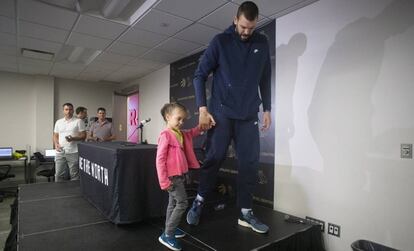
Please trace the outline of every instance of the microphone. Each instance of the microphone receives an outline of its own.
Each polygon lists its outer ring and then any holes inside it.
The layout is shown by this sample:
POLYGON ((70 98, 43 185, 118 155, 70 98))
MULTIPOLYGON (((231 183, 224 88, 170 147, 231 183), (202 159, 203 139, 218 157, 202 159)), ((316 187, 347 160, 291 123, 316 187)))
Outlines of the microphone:
POLYGON ((147 118, 149 119, 145 119, 141 121, 140 122, 139 127, 141 128, 146 124, 151 121, 151 118, 147 118))

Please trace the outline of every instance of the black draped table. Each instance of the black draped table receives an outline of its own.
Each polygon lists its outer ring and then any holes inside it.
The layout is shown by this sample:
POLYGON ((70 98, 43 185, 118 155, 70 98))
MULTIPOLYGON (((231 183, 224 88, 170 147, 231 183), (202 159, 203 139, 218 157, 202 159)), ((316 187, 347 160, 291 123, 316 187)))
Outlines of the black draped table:
POLYGON ((141 221, 146 218, 164 216, 168 199, 168 194, 162 191, 159 186, 155 165, 156 151, 156 145, 143 145, 124 142, 85 142, 79 144, 79 162, 81 191, 84 197, 91 203, 105 216, 113 223, 118 224, 131 223, 141 221))

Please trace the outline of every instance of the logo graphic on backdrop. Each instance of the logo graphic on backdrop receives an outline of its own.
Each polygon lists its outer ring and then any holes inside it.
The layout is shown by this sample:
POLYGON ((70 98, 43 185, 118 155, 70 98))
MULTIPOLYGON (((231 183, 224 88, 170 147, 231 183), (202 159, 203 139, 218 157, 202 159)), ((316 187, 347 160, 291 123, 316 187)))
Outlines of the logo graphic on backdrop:
MULTIPOLYGON (((203 52, 203 51, 187 57, 171 64, 170 69, 170 102, 179 102, 186 106, 188 110, 189 118, 185 124, 185 128, 191 128, 198 124, 198 110, 196 103, 193 85, 193 76, 203 52)), ((269 207, 273 207, 274 176, 275 128, 273 122, 270 129, 265 132, 260 132, 260 144, 261 150, 260 154, 259 177, 257 188, 254 197, 255 200, 269 207)), ((226 193, 233 196, 236 189, 237 161, 237 157, 232 143, 229 147, 227 158, 224 162, 220 170, 220 181, 217 190, 221 193, 226 193)), ((269 44, 272 68, 275 69, 275 20, 260 28, 256 31, 266 36, 269 44)), ((200 149, 204 148, 205 135, 194 139, 194 147, 200 149)), ((211 95, 212 74, 210 75, 206 83, 207 88, 206 93, 208 103, 211 95)), ((274 94, 275 82, 274 71, 272 71, 272 78, 271 82, 272 88, 272 111, 274 111, 274 94)), ((262 118, 262 112, 259 112, 259 118, 262 118)), ((253 53, 258 53, 257 48, 253 53)), ((274 121, 274 113, 272 116, 274 121)))
POLYGON ((127 128, 127 138, 128 142, 132 142, 137 143, 138 141, 138 130, 137 130, 139 118, 138 117, 138 94, 134 94, 129 96, 128 95, 127 102, 128 109, 127 120, 128 121, 127 128))

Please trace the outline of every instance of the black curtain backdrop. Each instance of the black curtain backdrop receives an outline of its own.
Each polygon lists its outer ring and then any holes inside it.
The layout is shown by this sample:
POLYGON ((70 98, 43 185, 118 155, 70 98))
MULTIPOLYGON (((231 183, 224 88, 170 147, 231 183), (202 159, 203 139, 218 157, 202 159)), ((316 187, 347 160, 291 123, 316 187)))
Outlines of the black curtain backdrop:
MULTIPOLYGON (((272 123, 271 127, 268 131, 260 133, 260 143, 261 147, 259 171, 259 178, 254 197, 255 201, 265 206, 273 208, 274 180, 274 163, 275 141, 275 117, 274 113, 275 95, 275 77, 274 73, 275 65, 275 20, 257 29, 256 31, 266 36, 269 44, 272 68, 272 82, 272 123)), ((204 51, 202 51, 175 62, 170 65, 170 102, 180 102, 187 107, 188 111, 189 117, 185 124, 185 128, 192 128, 198 124, 198 111, 196 104, 193 82, 194 73, 198 65, 199 60, 204 51)), ((225 198, 233 198, 236 192, 236 187, 237 163, 234 148, 230 145, 226 160, 223 164, 220 172, 217 187, 218 194, 225 198)), ((198 156, 201 161, 203 157, 202 150, 205 136, 194 139, 194 145, 198 156)), ((207 100, 209 100, 212 80, 212 75, 207 79, 207 100)), ((262 119, 262 110, 259 114, 259 119, 262 119)), ((197 174, 192 176, 197 177, 197 174)))

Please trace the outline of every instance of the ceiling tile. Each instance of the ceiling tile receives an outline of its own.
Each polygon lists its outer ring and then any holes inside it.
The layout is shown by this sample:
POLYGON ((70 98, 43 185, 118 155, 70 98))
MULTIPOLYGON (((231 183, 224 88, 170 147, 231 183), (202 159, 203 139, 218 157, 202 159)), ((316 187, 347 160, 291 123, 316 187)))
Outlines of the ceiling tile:
POLYGON ((52 68, 52 72, 51 70, 50 75, 61 78, 72 79, 76 79, 79 74, 78 72, 73 72, 65 70, 53 70, 52 68))
POLYGON ((147 47, 152 47, 155 45, 168 38, 168 36, 154 33, 152 32, 142 30, 133 28, 124 34, 120 39, 120 41, 122 41, 139 45, 147 47))
MULTIPOLYGON (((39 0, 45 2, 49 4, 61 7, 72 10, 76 11, 76 2, 77 4, 78 0, 39 0)), ((79 1, 80 2, 85 2, 83 1, 79 1)), ((93 0, 92 2, 94 2, 93 0)))
MULTIPOLYGON (((319 1, 317 0, 304 0, 300 1, 297 0, 293 1, 284 8, 278 8, 277 10, 273 11, 272 12, 275 12, 275 13, 271 16, 268 17, 271 19, 276 19, 280 17, 288 14, 294 11, 302 8, 313 3, 319 1), (283 10, 280 10, 281 9, 283 10), (278 11, 276 12, 275 11, 278 11)), ((284 2, 286 2, 285 0, 284 2)))
POLYGON ((18 1, 19 7, 19 19, 50 26, 60 28, 67 30, 70 30, 75 22, 78 16, 77 12, 70 11, 66 9, 56 7, 43 3, 39 1, 27 0, 22 1, 18 1))
POLYGON ((0 54, 3 55, 15 56, 16 54, 16 46, 0 45, 0 54))
POLYGON ((69 78, 74 79, 85 69, 85 65, 81 64, 73 64, 68 62, 66 63, 55 63, 52 67, 51 71, 50 72, 51 75, 63 78, 69 78))
POLYGON ((16 64, 17 63, 17 59, 16 56, 10 55, 0 55, 0 62, 2 62, 4 64, 8 63, 12 64, 16 64))
MULTIPOLYGON (((272 0, 255 0, 254 2, 256 3, 259 9, 259 13, 262 15, 269 17, 275 14, 276 13, 283 11, 288 8, 297 4, 304 1, 305 0, 280 0, 276 1, 272 0)), ((233 0, 239 4, 240 4, 245 1, 243 0, 233 0)))
POLYGON ((183 18, 179 17, 160 11, 153 9, 137 23, 134 27, 157 33, 171 36, 192 23, 192 22, 183 18))
POLYGON ((19 73, 27 74, 42 75, 48 75, 49 71, 50 68, 47 68, 36 65, 32 65, 20 64, 19 67, 19 73))
POLYGON ((134 57, 127 56, 123 55, 115 54, 116 53, 103 52, 105 53, 101 53, 96 59, 98 61, 107 61, 113 63, 122 64, 126 64, 134 59, 134 57))
MULTIPOLYGON (((149 73, 183 57, 203 50, 215 35, 221 32, 231 24, 238 7, 243 0, 158 0, 156 5, 132 27, 128 27, 125 23, 113 21, 96 16, 92 12, 79 14, 73 7, 78 0, 0 0, 0 70, 15 71, 32 74, 50 74, 56 76, 68 78, 76 78, 95 81, 103 79, 119 82, 143 76, 149 73), (54 64, 51 62, 19 57, 21 50, 15 46, 19 46, 56 53, 54 64), (67 59, 74 51, 75 47, 84 48, 79 63, 75 64, 69 63, 67 59), (102 53, 93 60, 91 56, 97 52, 102 53), (16 27, 16 12, 19 14, 16 27), (15 11, 15 4, 19 7, 19 11, 15 11), (17 29, 20 36, 16 39, 17 29)), ((315 0, 252 0, 258 4, 260 12, 258 27, 281 13, 289 12, 315 0)), ((105 2, 105 0, 81 0, 87 2, 105 2)))
POLYGON ((208 47, 204 46, 200 46, 202 47, 199 47, 195 49, 194 50, 189 52, 189 53, 186 54, 186 56, 189 56, 197 53, 201 51, 206 49, 208 47))
POLYGON ((134 56, 134 57, 142 55, 144 53, 149 50, 149 48, 133 44, 121 42, 117 42, 111 45, 111 46, 108 50, 109 52, 113 52, 119 54, 129 56, 134 56))
POLYGON ((0 16, 0 32, 10 33, 15 34, 16 32, 15 20, 14 19, 2 16, 0 16))
POLYGON ((56 54, 62 46, 62 44, 57 43, 53 42, 36 39, 32 38, 26 37, 21 36, 19 39, 19 47, 21 48, 25 48, 37 50, 54 53, 56 54))
POLYGON ((55 54, 54 60, 55 62, 66 61, 63 63, 71 63, 67 61, 67 60, 70 55, 74 50, 75 47, 70 45, 63 45, 63 46, 58 53, 55 54))
POLYGON ((157 5, 156 8, 165 12, 170 13, 174 15, 182 17, 195 21, 201 18, 212 11, 216 9, 228 1, 220 0, 211 0, 207 1, 203 0, 164 0, 157 5))
POLYGON ((101 50, 105 49, 112 41, 112 40, 95 37, 87 35, 74 32, 72 32, 67 42, 67 44, 81 47, 85 48, 89 48, 101 50))
POLYGON ((260 27, 266 24, 272 20, 273 19, 267 18, 263 18, 261 19, 257 22, 257 26, 255 27, 260 27))
POLYGON ((54 63, 53 66, 52 71, 56 70, 64 70, 73 72, 77 72, 79 73, 85 69, 87 67, 83 64, 78 63, 74 64, 73 64, 69 62, 56 62, 58 63, 54 63))
POLYGON ((18 72, 17 64, 15 63, 9 63, 5 62, 7 63, 0 62, 0 71, 13 72, 18 72))
POLYGON ((52 67, 52 63, 50 62, 39 60, 30 59, 21 57, 19 60, 19 71, 20 73, 31 74, 40 74, 47 75, 52 67))
POLYGON ((168 52, 158 50, 154 49, 142 56, 143 59, 151 60, 152 61, 156 61, 164 63, 170 63, 175 61, 181 58, 183 56, 181 55, 180 55, 168 52))
POLYGON ((107 81, 118 82, 122 82, 125 77, 123 75, 119 74, 111 74, 109 75, 108 75, 102 80, 107 81))
POLYGON ((80 19, 76 26, 74 30, 77 32, 91 35, 104 38, 113 39, 117 38, 128 26, 123 24, 117 23, 107 20, 100 18, 85 15, 81 15, 80 19))
POLYGON ((12 34, 6 33, 1 33, 0 31, 0 45, 3 46, 16 46, 16 36, 12 34))
POLYGON ((19 21, 19 35, 46 40, 55 42, 64 43, 69 33, 68 31, 47 26, 32 23, 24 21, 19 21))
POLYGON ((83 65, 85 66, 95 59, 102 51, 100 50, 69 45, 64 45, 60 51, 55 55, 55 62, 63 63, 68 64, 74 64, 74 63, 83 65))
POLYGON ((223 30, 229 27, 233 22, 234 17, 237 13, 238 5, 230 2, 225 5, 199 21, 199 22, 216 28, 220 30, 223 30))
POLYGON ((101 75, 103 74, 99 74, 91 73, 93 74, 87 73, 82 73, 78 75, 76 79, 79 80, 87 81, 91 81, 96 82, 102 80, 100 79, 104 79, 105 76, 101 75))
POLYGON ((196 42, 200 44, 207 45, 215 35, 222 32, 218 29, 212 28, 208 26, 197 23, 195 23, 177 34, 173 37, 178 38, 179 38, 184 40, 196 42))
POLYGON ((128 66, 123 66, 122 68, 115 72, 105 77, 105 80, 112 81, 122 82, 139 78, 151 72, 151 70, 139 68, 136 68, 128 66))
POLYGON ((102 78, 115 71, 111 71, 95 68, 88 68, 86 69, 79 74, 82 75, 91 75, 100 76, 98 77, 102 78))
POLYGON ((136 75, 145 72, 149 72, 147 71, 151 69, 145 68, 147 69, 140 67, 128 65, 125 65, 116 71, 119 72, 121 71, 124 72, 128 75, 136 75))
POLYGON ((33 65, 38 65, 42 67, 50 67, 52 66, 52 62, 43 60, 32 59, 32 58, 19 57, 19 62, 20 64, 33 65))
POLYGON ((89 79, 94 78, 94 79, 99 80, 103 79, 107 76, 113 72, 113 71, 104 70, 100 69, 86 69, 86 70, 80 73, 78 77, 79 78, 85 80, 85 79, 89 79))
POLYGON ((166 65, 165 63, 152 61, 148 60, 140 59, 134 59, 134 60, 128 63, 128 65, 136 66, 148 69, 152 69, 155 70, 160 68, 166 65))
POLYGON ((202 45, 182 40, 173 38, 170 38, 158 46, 157 47, 156 49, 160 50, 174 53, 179 54, 185 54, 195 49, 200 47, 202 45))
POLYGON ((15 0, 1 0, 0 3, 0 15, 2 16, 6 16, 12 18, 16 17, 15 16, 15 0))
POLYGON ((120 83, 125 81, 123 80, 127 80, 127 79, 124 75, 120 74, 112 74, 107 76, 102 80, 104 81, 108 81, 120 83))
POLYGON ((95 69, 107 70, 111 72, 116 70, 123 66, 120 64, 115 63, 111 62, 103 61, 98 61, 96 60, 94 61, 88 65, 88 68, 95 69))

